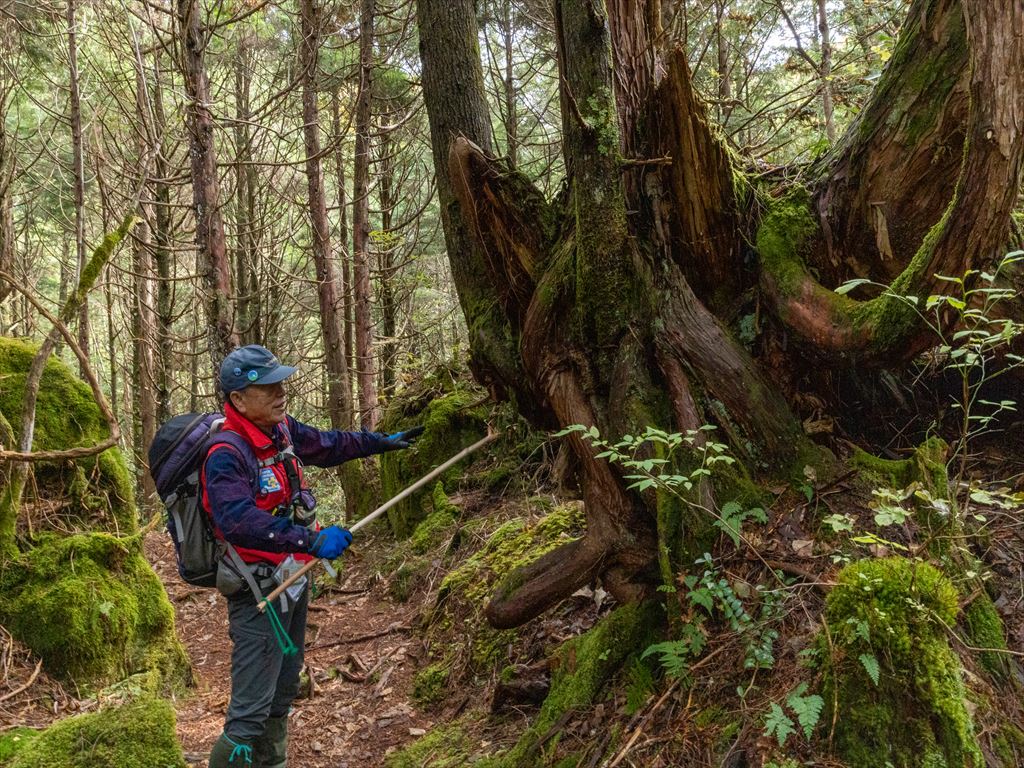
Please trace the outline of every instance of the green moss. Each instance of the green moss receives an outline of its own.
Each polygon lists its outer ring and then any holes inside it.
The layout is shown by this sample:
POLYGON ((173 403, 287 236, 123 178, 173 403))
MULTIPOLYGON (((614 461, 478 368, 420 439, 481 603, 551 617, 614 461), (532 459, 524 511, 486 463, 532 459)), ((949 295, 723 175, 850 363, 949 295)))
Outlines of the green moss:
POLYGON ((467 617, 474 628, 469 640, 469 658, 474 669, 485 670, 506 660, 508 642, 516 635, 512 630, 496 631, 481 620, 484 607, 498 583, 507 580, 518 568, 527 565, 551 550, 578 537, 584 529, 584 513, 581 503, 572 503, 557 507, 547 515, 534 522, 514 518, 490 533, 485 545, 443 579, 438 591, 439 608, 434 618, 435 622, 445 614, 467 617))
POLYGON ((426 765, 435 768, 460 768, 467 764, 474 744, 466 734, 465 729, 459 721, 448 725, 435 727, 418 740, 387 758, 385 762, 386 768, 421 768, 426 765))
POLYGON ((450 535, 455 526, 456 517, 459 513, 458 507, 452 504, 445 493, 443 484, 439 482, 434 488, 431 498, 433 511, 417 525, 410 538, 410 544, 413 551, 418 554, 424 554, 437 546, 450 535))
MULTIPOLYGON (((976 647, 1003 650, 1007 649, 1003 622, 988 593, 982 592, 964 609, 963 622, 969 642, 976 647)), ((1006 680, 1010 673, 1006 654, 990 651, 980 653, 979 660, 984 669, 997 680, 1006 680)))
POLYGON ((12 633, 43 659, 48 671, 88 689, 141 672, 157 670, 166 684, 177 685, 187 678, 189 662, 175 635, 173 610, 158 578, 142 555, 139 538, 117 538, 108 534, 98 533, 63 537, 54 535, 43 536, 36 547, 0 571, 0 620, 12 633))
POLYGON ((1010 768, 1024 764, 1024 731, 1012 724, 1005 724, 991 739, 992 750, 1001 762, 996 768, 1010 768))
POLYGON ((850 768, 868 768, 890 762, 896 768, 943 766, 950 768, 980 768, 983 762, 967 709, 960 662, 949 646, 943 624, 952 625, 958 610, 958 594, 950 582, 931 565, 898 558, 859 561, 844 568, 827 600, 826 615, 831 630, 835 653, 826 674, 826 702, 837 701, 835 742, 837 751, 850 768), (873 682, 862 659, 875 660, 880 668, 878 685, 873 682))
POLYGON ((0 735, 0 765, 4 764, 26 748, 36 737, 40 733, 36 729, 21 727, 16 727, 1 734, 0 735))
MULTIPOLYGON (((380 461, 381 490, 384 498, 391 498, 466 447, 480 440, 487 433, 486 416, 479 391, 456 389, 431 398, 424 403, 422 398, 410 396, 409 400, 393 402, 384 421, 386 431, 396 431, 421 423, 425 428, 414 449, 383 454, 380 461)), ((424 516, 423 503, 431 491, 424 489, 401 501, 388 511, 388 519, 396 537, 405 538, 409 536, 424 516)), ((473 458, 467 458, 465 462, 449 470, 439 479, 447 487, 456 487, 460 473, 473 458)))
MULTIPOLYGON (((773 277, 782 296, 796 296, 806 276, 806 267, 803 260, 803 252, 817 233, 818 226, 811 212, 810 195, 806 189, 799 186, 784 196, 766 201, 769 207, 760 222, 756 235, 756 245, 763 268, 773 277)), ((836 294, 836 302, 852 304, 851 300, 836 294)))
MULTIPOLYGON (((92 527, 131 534, 137 526, 133 484, 122 455, 117 448, 111 448, 98 456, 58 464, 42 463, 34 465, 35 483, 40 497, 53 500, 70 498, 67 514, 92 527)), ((56 450, 95 445, 109 437, 109 429, 94 400, 90 388, 59 360, 52 357, 47 362, 41 379, 33 436, 33 451, 56 450)), ((0 337, 0 409, 19 438, 26 376, 38 347, 23 340, 0 337)))
POLYGON ((450 675, 450 668, 445 663, 437 663, 429 666, 419 671, 414 678, 412 696, 413 701, 422 707, 428 707, 443 700, 446 694, 447 686, 450 675))
POLYGON ((656 602, 621 606, 606 616, 588 632, 566 642, 558 651, 550 691, 536 719, 514 748, 503 757, 503 765, 518 768, 534 765, 541 765, 538 741, 568 710, 583 711, 596 701, 610 679, 626 664, 627 660, 651 638, 653 629, 660 621, 662 609, 656 602))
POLYGON ((147 698, 123 706, 77 716, 59 722, 38 735, 11 761, 10 768, 147 768, 184 768, 185 762, 175 734, 174 711, 169 702, 147 698))

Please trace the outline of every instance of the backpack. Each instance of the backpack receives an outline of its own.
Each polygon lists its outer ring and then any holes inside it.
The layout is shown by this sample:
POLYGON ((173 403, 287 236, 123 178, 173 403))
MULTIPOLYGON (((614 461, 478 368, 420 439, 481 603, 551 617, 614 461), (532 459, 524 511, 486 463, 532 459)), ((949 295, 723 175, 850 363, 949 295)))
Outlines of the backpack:
POLYGON ((225 419, 220 412, 201 414, 189 413, 173 417, 158 429, 148 451, 149 471, 168 513, 167 527, 174 543, 179 574, 185 582, 198 587, 216 587, 218 563, 224 553, 224 545, 216 539, 211 521, 203 507, 199 478, 201 469, 210 448, 217 443, 231 444, 244 455, 248 447, 242 436, 230 431, 219 431, 225 419))

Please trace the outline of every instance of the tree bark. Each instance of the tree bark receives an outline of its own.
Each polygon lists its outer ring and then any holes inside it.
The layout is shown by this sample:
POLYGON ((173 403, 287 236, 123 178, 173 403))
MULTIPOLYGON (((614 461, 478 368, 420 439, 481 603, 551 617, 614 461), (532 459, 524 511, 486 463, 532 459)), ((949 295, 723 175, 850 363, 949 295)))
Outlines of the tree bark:
MULTIPOLYGON (((77 0, 68 0, 66 10, 69 75, 70 124, 72 139, 72 160, 75 260, 76 265, 75 282, 79 279, 85 267, 86 258, 84 196, 85 188, 80 86, 77 57, 78 52, 76 12, 77 0)), ((89 307, 87 297, 79 309, 77 339, 82 350, 88 357, 90 340, 89 315, 89 307)), ((80 365, 80 373, 84 374, 80 365)))
POLYGON ((158 423, 163 424, 171 418, 173 296, 172 291, 172 260, 171 247, 172 237, 171 204, 169 182, 168 145, 164 138, 167 124, 164 112, 160 52, 156 51, 153 60, 154 75, 151 89, 154 120, 154 140, 157 144, 154 161, 155 177, 152 181, 154 205, 153 255, 157 279, 156 288, 155 347, 155 379, 158 423))
POLYGON ((371 312, 372 289, 370 279, 369 228, 369 177, 372 81, 373 75, 373 26, 376 0, 361 0, 359 45, 360 65, 360 81, 356 107, 355 130, 355 166, 353 174, 353 244, 354 266, 353 272, 355 343, 360 419, 362 424, 371 430, 375 427, 378 417, 372 319, 371 312))
POLYGON ((256 298, 259 288, 256 274, 258 255, 256 240, 256 194, 257 176, 252 150, 250 94, 252 74, 252 44, 248 31, 243 31, 238 41, 234 72, 236 112, 234 132, 236 189, 234 204, 237 248, 235 261, 237 294, 237 323, 241 343, 253 344, 263 342, 259 304, 256 298))
MULTIPOLYGON (((335 87, 332 93, 332 113, 334 152, 337 178, 338 214, 338 240, 341 253, 340 289, 342 296, 343 335, 346 364, 351 372, 355 367, 354 350, 354 327, 351 264, 351 255, 348 250, 349 232, 347 220, 347 208, 345 182, 345 164, 342 140, 341 109, 339 87, 335 87)), ((349 398, 351 401, 351 380, 350 382, 349 398)))
POLYGON ((321 165, 321 147, 319 137, 319 116, 316 85, 317 80, 320 31, 319 9, 313 0, 300 0, 300 12, 302 41, 299 47, 303 89, 302 94, 308 202, 312 231, 313 258, 316 270, 321 327, 325 352, 325 362, 328 379, 328 408, 333 428, 346 429, 352 421, 351 389, 344 346, 341 304, 337 295, 337 279, 335 274, 321 165))
MULTIPOLYGON (((803 360, 846 366, 849 353, 904 360, 925 338, 888 301, 862 303, 828 294, 811 280, 804 264, 838 275, 862 268, 877 276, 882 261, 844 244, 883 242, 870 204, 884 199, 887 210, 915 211, 904 228, 889 227, 887 257, 898 262, 896 290, 926 295, 941 288, 933 273, 962 274, 965 266, 984 264, 1004 242, 1021 172, 1023 10, 1016 0, 915 0, 892 62, 860 120, 812 170, 813 188, 773 190, 764 214, 745 203, 756 199, 707 120, 707 110, 695 95, 682 52, 662 50, 659 2, 556 2, 556 18, 567 191, 552 203, 493 153, 484 98, 472 1, 419 0, 418 11, 423 78, 447 248, 469 333, 474 373, 499 396, 512 394, 519 409, 536 424, 595 426, 608 438, 641 433, 649 424, 680 433, 714 423, 751 476, 786 477, 808 460, 827 467, 829 460, 810 445, 777 384, 729 332, 738 294, 761 295, 788 330, 804 340, 803 360), (960 178, 956 185, 922 181, 944 168, 960 178), (949 160, 945 151, 966 141, 966 152, 949 160), (758 255, 745 245, 756 230, 758 255)), ((688 504, 654 492, 629 490, 619 468, 595 458, 589 445, 573 432, 567 439, 581 468, 588 531, 582 540, 555 550, 502 585, 486 612, 496 626, 518 625, 599 573, 620 598, 634 597, 658 578, 667 584, 698 550, 711 522, 696 510, 715 504, 710 487, 695 488, 688 504)))
POLYGON ((220 204, 220 189, 215 150, 213 117, 210 111, 209 87, 205 67, 205 51, 209 33, 201 22, 199 0, 176 0, 176 19, 179 62, 188 99, 186 122, 189 134, 193 192, 193 206, 196 223, 196 243, 204 276, 205 300, 207 318, 207 351, 214 371, 218 370, 222 359, 240 343, 234 325, 232 281, 220 204))

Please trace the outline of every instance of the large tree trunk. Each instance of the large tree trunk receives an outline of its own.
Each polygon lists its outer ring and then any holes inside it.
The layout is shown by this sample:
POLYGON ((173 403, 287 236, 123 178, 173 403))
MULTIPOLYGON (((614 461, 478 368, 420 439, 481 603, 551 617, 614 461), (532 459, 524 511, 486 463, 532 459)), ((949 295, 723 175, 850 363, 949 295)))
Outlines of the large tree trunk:
POLYGON ((204 276, 205 300, 207 316, 207 350, 214 371, 219 370, 220 361, 240 342, 234 327, 234 316, 231 272, 227 254, 225 234, 220 204, 220 189, 214 142, 214 125, 210 107, 209 86, 204 63, 206 43, 210 34, 202 23, 199 0, 176 0, 176 15, 179 64, 183 75, 188 101, 186 119, 189 135, 197 247, 204 276))
MULTIPOLYGON (((966 264, 980 264, 1005 242, 1011 199, 1019 187, 1024 70, 1021 59, 1021 8, 1017 0, 918 0, 879 91, 827 161, 817 166, 815 190, 780 190, 761 221, 747 182, 709 123, 707 110, 694 92, 683 52, 664 49, 659 2, 627 0, 555 2, 568 193, 549 203, 527 180, 492 155, 472 0, 420 0, 418 8, 423 76, 448 254, 470 332, 473 370, 496 394, 514 394, 517 407, 538 425, 592 425, 611 440, 653 426, 680 433, 713 423, 751 476, 788 478, 808 461, 829 464, 809 443, 776 382, 734 338, 727 325, 741 293, 761 290, 784 325, 806 341, 799 351, 843 366, 850 350, 891 356, 920 341, 922 330, 908 321, 880 334, 894 312, 889 303, 825 301, 803 264, 845 260, 835 231, 852 228, 861 242, 878 243, 878 220, 870 205, 915 206, 917 219, 888 238, 905 288, 937 289, 932 272, 959 273, 966 264), (962 181, 914 189, 939 168, 962 181), (972 111, 965 113, 962 69, 969 57, 972 111), (856 206, 866 168, 870 187, 886 197, 867 196, 856 206), (743 251, 755 231, 761 262, 743 251), (937 80, 940 63, 956 72, 937 80), (955 149, 968 136, 966 155, 955 149)), ((587 511, 586 537, 554 551, 505 582, 487 609, 495 626, 513 626, 536 615, 599 573, 616 596, 633 599, 660 578, 666 581, 704 545, 711 518, 698 510, 737 490, 724 475, 681 502, 660 492, 629 490, 621 469, 595 457, 589 444, 570 433, 587 511)), ((696 454, 678 459, 677 471, 692 469, 696 454)), ((857 263, 873 271, 881 261, 867 256, 857 263)))

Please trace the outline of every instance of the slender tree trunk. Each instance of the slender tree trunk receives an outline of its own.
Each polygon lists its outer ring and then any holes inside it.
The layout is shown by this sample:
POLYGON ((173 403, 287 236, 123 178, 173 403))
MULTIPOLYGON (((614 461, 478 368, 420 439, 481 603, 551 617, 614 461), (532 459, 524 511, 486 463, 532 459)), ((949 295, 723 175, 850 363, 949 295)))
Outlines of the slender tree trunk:
MULTIPOLYGON (((132 244, 133 252, 132 266, 134 272, 131 309, 133 342, 132 347, 133 442, 135 449, 136 483, 143 504, 149 503, 155 493, 155 486, 147 467, 147 452, 157 429, 157 413, 153 355, 155 323, 150 227, 153 213, 152 201, 144 197, 139 204, 139 223, 136 227, 132 244)), ((147 161, 157 140, 150 111, 149 93, 140 56, 136 61, 136 109, 140 122, 145 128, 140 134, 137 144, 138 170, 146 191, 152 189, 149 165, 147 161)))
MULTIPOLYGON (((86 257, 84 195, 85 187, 80 85, 77 59, 78 55, 76 12, 77 0, 68 0, 66 11, 67 35, 69 63, 70 115, 72 143, 75 262, 76 266, 75 281, 79 279, 85 266, 86 257)), ((80 309, 78 319, 78 344, 88 357, 90 337, 88 300, 86 298, 80 309)))
POLYGON ((312 229, 313 257, 317 275, 317 286, 328 383, 328 409, 334 428, 346 428, 352 423, 352 405, 349 394, 351 390, 344 345, 341 305, 337 295, 337 279, 335 275, 321 164, 321 147, 319 137, 319 114, 316 89, 320 33, 320 11, 314 0, 300 0, 300 9, 302 41, 299 47, 303 86, 302 94, 308 201, 308 206, 312 229))
POLYGON ((391 394, 395 385, 397 357, 397 308, 393 283, 395 268, 394 264, 395 246, 391 231, 393 210, 397 202, 394 197, 394 159, 392 155, 393 148, 390 135, 386 130, 379 134, 379 164, 378 183, 381 212, 381 230, 383 237, 378 252, 378 286, 383 342, 381 346, 381 385, 385 393, 391 394))
POLYGON ((237 247, 235 260, 238 301, 238 325, 241 342, 247 344, 262 342, 259 303, 255 299, 258 289, 256 270, 258 256, 255 236, 256 218, 256 171, 252 151, 250 95, 252 74, 252 50, 248 33, 244 33, 238 43, 234 77, 235 85, 236 119, 234 128, 236 193, 234 203, 237 247))
POLYGON ((371 304, 372 289, 370 279, 369 226, 369 176, 372 84, 373 70, 373 28, 376 0, 361 0, 359 49, 360 53, 360 82, 356 108, 355 167, 353 177, 353 226, 355 351, 356 355, 360 418, 363 425, 372 430, 375 426, 378 418, 371 304))
POLYGON ((157 407, 157 420, 161 425, 171 418, 171 392, 173 351, 172 340, 173 308, 171 243, 172 239, 171 198, 169 183, 168 146, 164 138, 167 124, 163 107, 163 93, 159 52, 154 52, 154 76, 151 89, 154 118, 154 138, 158 143, 154 164, 156 177, 152 181, 154 200, 154 219, 155 225, 153 254, 157 278, 156 289, 155 348, 155 380, 157 407))
MULTIPOLYGON (((351 254, 348 248, 349 234, 347 219, 347 209, 345 179, 345 163, 342 140, 343 136, 341 122, 340 87, 335 87, 332 93, 332 119, 334 139, 334 155, 337 177, 338 215, 338 240, 341 250, 341 281, 343 329, 346 364, 350 371, 355 369, 356 363, 354 356, 354 309, 351 268, 351 254)), ((351 380, 349 397, 351 401, 351 380)))
MULTIPOLYGON (((12 272, 15 264, 16 256, 16 236, 13 213, 13 186, 16 165, 3 124, 6 114, 6 96, 0 93, 0 146, 0 271, 12 272)), ((4 283, 0 288, 0 306, 13 289, 4 283)))
POLYGON ((204 281, 208 336, 207 351, 214 371, 219 370, 220 361, 240 342, 234 327, 231 271, 227 255, 225 234, 220 206, 220 191, 214 140, 214 126, 210 106, 209 89, 204 60, 208 32, 202 23, 199 0, 176 0, 176 15, 179 61, 188 98, 186 121, 189 134, 197 247, 204 281))
POLYGON ((820 36, 821 55, 819 73, 821 81, 823 114, 825 122, 826 134, 830 144, 835 144, 837 134, 834 117, 832 79, 832 49, 829 24, 827 15, 826 0, 815 0, 815 14, 817 18, 817 26, 820 36))

